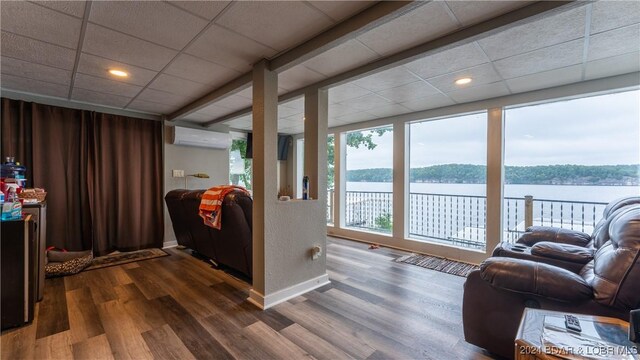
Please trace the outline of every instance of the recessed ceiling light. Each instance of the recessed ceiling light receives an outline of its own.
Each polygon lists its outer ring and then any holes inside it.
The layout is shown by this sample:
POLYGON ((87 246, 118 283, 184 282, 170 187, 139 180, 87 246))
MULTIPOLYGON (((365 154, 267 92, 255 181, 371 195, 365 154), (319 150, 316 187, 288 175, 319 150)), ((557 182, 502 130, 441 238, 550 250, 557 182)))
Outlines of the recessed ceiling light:
POLYGON ((464 85, 469 84, 472 80, 471 78, 467 77, 463 78, 462 78, 455 80, 455 84, 458 85, 464 85))
POLYGON ((115 76, 122 77, 128 77, 129 74, 126 72, 121 70, 111 69, 108 72, 113 75, 115 76))

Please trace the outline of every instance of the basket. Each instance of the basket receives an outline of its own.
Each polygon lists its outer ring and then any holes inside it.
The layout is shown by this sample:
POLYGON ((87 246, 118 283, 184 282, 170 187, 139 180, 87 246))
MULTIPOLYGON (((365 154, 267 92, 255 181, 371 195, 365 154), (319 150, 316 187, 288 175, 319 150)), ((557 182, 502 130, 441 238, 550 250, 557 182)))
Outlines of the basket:
POLYGON ((45 200, 47 193, 43 191, 41 192, 25 192, 23 191, 17 195, 21 199, 35 199, 39 202, 43 202, 45 200))

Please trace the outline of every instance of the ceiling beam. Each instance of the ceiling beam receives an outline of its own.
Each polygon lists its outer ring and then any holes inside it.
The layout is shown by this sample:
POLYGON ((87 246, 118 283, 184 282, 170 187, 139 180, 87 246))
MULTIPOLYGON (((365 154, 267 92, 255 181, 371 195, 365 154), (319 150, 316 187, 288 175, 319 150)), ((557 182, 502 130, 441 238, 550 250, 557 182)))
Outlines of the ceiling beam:
MULTIPOLYGON (((270 70, 278 72, 284 71, 364 33, 374 28, 427 3, 422 1, 381 1, 369 7, 350 18, 341 22, 299 45, 275 57, 268 62, 270 70)), ((171 121, 197 111, 214 101, 220 100, 232 94, 247 88, 251 85, 251 72, 248 72, 168 115, 168 120, 171 121)))
MULTIPOLYGON (((501 31, 520 25, 538 20, 543 17, 587 4, 589 2, 577 1, 539 1, 534 3, 482 22, 464 28, 430 41, 377 60, 352 70, 333 76, 310 85, 279 96, 279 102, 285 102, 301 96, 309 89, 334 87, 352 81, 395 67, 402 65, 423 57, 434 54, 487 37, 501 31)), ((251 106, 202 124, 206 127, 218 123, 234 119, 251 113, 251 106)))

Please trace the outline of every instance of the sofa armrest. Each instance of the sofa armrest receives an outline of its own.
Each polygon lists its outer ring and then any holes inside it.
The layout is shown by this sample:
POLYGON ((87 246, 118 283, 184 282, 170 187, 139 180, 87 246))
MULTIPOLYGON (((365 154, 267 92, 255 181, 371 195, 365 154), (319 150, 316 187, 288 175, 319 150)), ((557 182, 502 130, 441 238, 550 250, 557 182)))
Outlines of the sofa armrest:
POLYGON ((504 258, 489 258, 480 265, 481 278, 495 288, 544 297, 563 302, 583 301, 591 299, 593 295, 592 289, 583 278, 576 274, 564 269, 546 264, 527 260, 504 258))
POLYGON ((529 246, 532 246, 537 243, 543 241, 562 243, 585 247, 591 242, 591 236, 585 233, 573 230, 553 227, 539 226, 531 226, 526 229, 526 231, 516 242, 522 244, 529 246))
POLYGON ((592 260, 594 256, 594 250, 591 248, 584 247, 561 243, 549 242, 543 241, 535 244, 531 249, 531 254, 538 256, 572 262, 576 263, 585 264, 592 260))

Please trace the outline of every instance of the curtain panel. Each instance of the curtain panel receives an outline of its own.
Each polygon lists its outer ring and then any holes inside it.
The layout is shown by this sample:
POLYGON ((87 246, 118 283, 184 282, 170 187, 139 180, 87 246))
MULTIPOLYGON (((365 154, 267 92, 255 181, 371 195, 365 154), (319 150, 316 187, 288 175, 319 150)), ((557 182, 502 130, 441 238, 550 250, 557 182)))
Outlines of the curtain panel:
POLYGON ((47 189, 48 216, 47 233, 48 245, 71 250, 93 250, 95 255, 102 255, 115 250, 128 251, 162 246, 164 227, 163 223, 162 176, 163 172, 162 151, 163 142, 161 122, 39 104, 2 98, 2 158, 13 155, 27 167, 31 186, 40 187, 47 189))

